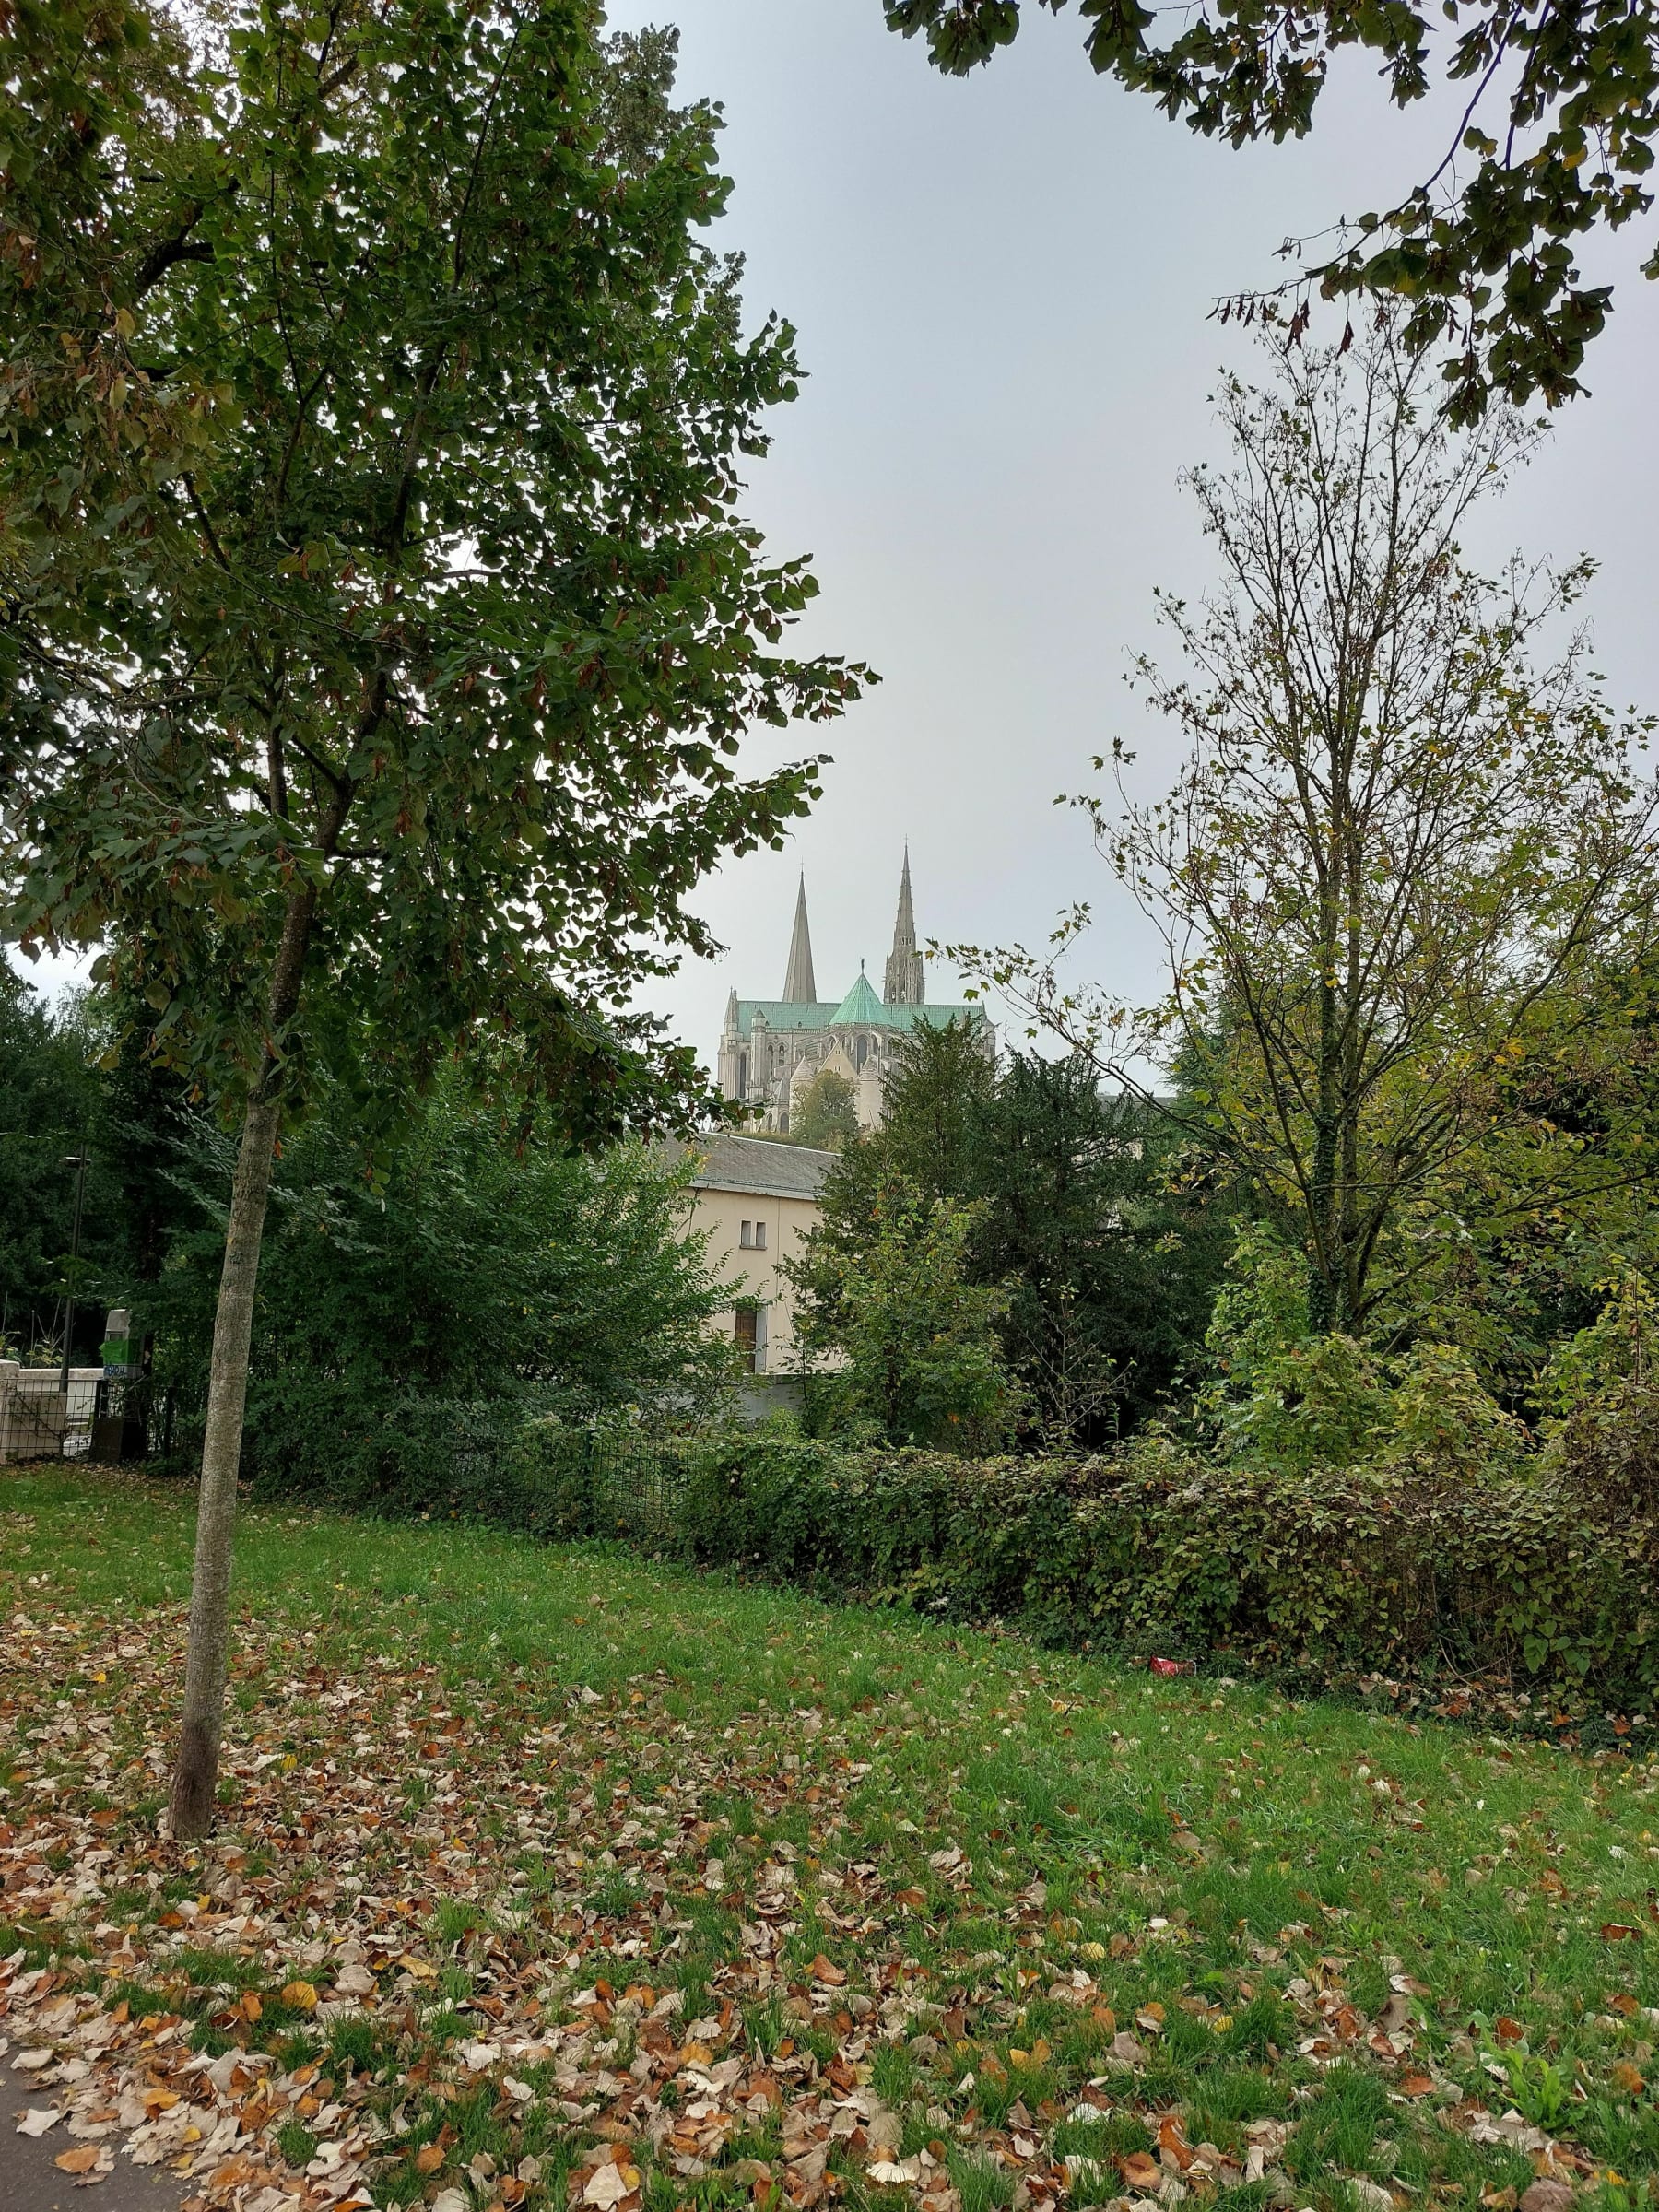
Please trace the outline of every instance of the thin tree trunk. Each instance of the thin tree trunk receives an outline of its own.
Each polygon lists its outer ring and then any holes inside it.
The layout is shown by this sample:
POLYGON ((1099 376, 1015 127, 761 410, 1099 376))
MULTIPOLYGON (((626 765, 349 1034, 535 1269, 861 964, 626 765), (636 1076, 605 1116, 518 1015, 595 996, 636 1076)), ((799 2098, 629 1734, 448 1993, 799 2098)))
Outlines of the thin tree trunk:
POLYGON ((1330 901, 1322 891, 1322 942, 1318 949, 1324 972, 1321 975, 1313 1145, 1310 1183, 1312 1241, 1308 1265, 1308 1306, 1310 1329, 1319 1336, 1339 1327, 1337 1287, 1340 1263, 1337 1231, 1339 1044, 1335 994, 1330 973, 1335 959, 1335 915, 1324 915, 1330 901))
MULTIPOLYGON (((212 1825, 227 1670, 234 1520, 258 1265, 280 1110, 278 1088, 280 1042, 298 1008, 318 892, 310 883, 289 896, 271 981, 266 1044, 258 1077, 251 1088, 239 1153, 215 1323, 193 1577, 183 1712, 171 1797, 171 1831, 179 1840, 205 1835, 212 1825)), ((350 803, 352 786, 342 782, 322 820, 319 845, 325 857, 334 853, 350 803)))
POLYGON ((256 1092, 247 1107, 234 1180, 226 1247, 216 1314, 198 1507, 182 1719, 171 1798, 171 1831, 178 1839, 204 1836, 212 1825, 227 1672, 234 1521, 257 1273, 280 1108, 256 1092))

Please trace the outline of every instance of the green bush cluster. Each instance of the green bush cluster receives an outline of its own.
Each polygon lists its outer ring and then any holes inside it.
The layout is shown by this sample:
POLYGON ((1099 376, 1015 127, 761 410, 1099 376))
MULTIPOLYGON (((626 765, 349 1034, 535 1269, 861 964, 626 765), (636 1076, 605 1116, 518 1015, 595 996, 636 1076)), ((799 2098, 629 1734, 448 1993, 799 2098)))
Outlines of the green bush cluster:
POLYGON ((388 1423, 347 1485, 328 1481, 330 1500, 373 1511, 484 1519, 548 1537, 618 1536, 690 1561, 763 1574, 820 1593, 903 1603, 962 1623, 1015 1622, 1051 1643, 1332 1676, 1485 1674, 1639 1704, 1659 1674, 1659 1526, 1652 1517, 1607 1509, 1566 1464, 1533 1477, 1403 1460, 1382 1467, 1284 1469, 1219 1464, 1154 1432, 1112 1457, 970 1459, 913 1450, 857 1450, 766 1431, 673 1439, 531 1419, 515 1428, 456 1412, 448 1440, 429 1399, 418 1430, 388 1423))

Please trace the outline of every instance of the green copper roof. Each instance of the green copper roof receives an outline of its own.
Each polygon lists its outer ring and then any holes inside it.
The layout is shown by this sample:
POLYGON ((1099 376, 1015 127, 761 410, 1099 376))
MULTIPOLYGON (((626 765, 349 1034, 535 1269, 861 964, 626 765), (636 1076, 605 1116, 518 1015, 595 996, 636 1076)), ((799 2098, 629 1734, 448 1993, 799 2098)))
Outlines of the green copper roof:
POLYGON ((954 1020, 969 1025, 982 1025, 987 1018, 979 1005, 889 1005, 880 1001, 863 975, 840 1006, 825 1002, 811 1004, 785 1001, 737 1001, 736 1026, 739 1035, 750 1035, 756 1015, 763 1016, 768 1028, 775 1031, 823 1030, 841 1026, 906 1030, 918 1026, 942 1029, 954 1020))
POLYGON ((768 1026, 774 1030, 819 1030, 828 1027, 835 1009, 831 1005, 782 1001, 737 1001, 737 1024, 740 1033, 748 1034, 757 1015, 763 1016, 768 1026))
POLYGON ((888 1010, 877 996, 863 969, 831 1018, 830 1027, 883 1025, 888 1010))

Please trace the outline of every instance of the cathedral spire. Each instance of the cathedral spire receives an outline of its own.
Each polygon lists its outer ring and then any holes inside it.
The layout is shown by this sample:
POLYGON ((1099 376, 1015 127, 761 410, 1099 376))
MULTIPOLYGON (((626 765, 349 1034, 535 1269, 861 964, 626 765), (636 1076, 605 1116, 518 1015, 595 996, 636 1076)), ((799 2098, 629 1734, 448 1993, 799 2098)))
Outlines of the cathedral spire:
POLYGON ((926 997, 923 959, 916 944, 908 851, 906 845, 904 856, 892 949, 886 964, 883 996, 888 1005, 923 1005, 926 997))
POLYGON ((814 1004, 817 998, 803 873, 800 884, 782 996, 784 1002, 794 1004, 814 1004))

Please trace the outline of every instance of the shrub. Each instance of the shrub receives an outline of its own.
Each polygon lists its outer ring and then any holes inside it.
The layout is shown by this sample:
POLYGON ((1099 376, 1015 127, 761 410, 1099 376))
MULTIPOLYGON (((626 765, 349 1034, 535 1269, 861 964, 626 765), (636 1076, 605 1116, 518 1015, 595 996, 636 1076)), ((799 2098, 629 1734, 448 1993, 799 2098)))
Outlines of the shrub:
POLYGON ((819 1592, 908 1604, 962 1623, 1018 1622, 1050 1642, 1330 1675, 1486 1673, 1636 1700, 1659 1678, 1659 1564, 1650 1524, 1602 1512, 1565 1481, 1430 1465, 1423 1453, 1362 1468, 1270 1471, 1210 1462, 1155 1431, 1113 1458, 983 1460, 905 1449, 838 1450, 831 1442, 765 1434, 658 1439, 634 1429, 575 1430, 554 1418, 489 1426, 457 1410, 447 1437, 424 1402, 424 1428, 399 1437, 392 1424, 359 1446, 354 1488, 338 1500, 380 1511, 478 1517, 545 1536, 620 1535, 695 1562, 761 1573, 819 1592))
POLYGON ((1600 1520, 1648 1530, 1651 1549, 1659 1532, 1659 1379, 1647 1373, 1620 1381, 1581 1401, 1557 1427, 1544 1456, 1562 1491, 1600 1520))
POLYGON ((1526 1429, 1485 1389, 1465 1352, 1454 1346, 1425 1342, 1392 1358, 1347 1335, 1315 1333, 1307 1323, 1306 1263, 1253 1223, 1241 1229, 1206 1339, 1217 1374, 1197 1403, 1198 1418, 1225 1455, 1255 1469, 1310 1474, 1333 1467, 1394 1469, 1420 1466, 1445 1474, 1519 1469, 1532 1441, 1526 1429))

